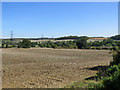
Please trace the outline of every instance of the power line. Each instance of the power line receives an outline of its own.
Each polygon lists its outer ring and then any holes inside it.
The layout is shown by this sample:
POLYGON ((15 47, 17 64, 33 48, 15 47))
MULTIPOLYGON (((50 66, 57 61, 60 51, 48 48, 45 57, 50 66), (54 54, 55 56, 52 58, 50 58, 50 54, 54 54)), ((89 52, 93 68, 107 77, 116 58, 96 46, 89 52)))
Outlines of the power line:
POLYGON ((13 39, 13 34, 14 36, 13 31, 10 32, 11 38, 10 38, 12 42, 13 39))
POLYGON ((43 33, 41 39, 43 42, 43 33))
POLYGON ((54 37, 54 35, 52 35, 52 40, 54 37))

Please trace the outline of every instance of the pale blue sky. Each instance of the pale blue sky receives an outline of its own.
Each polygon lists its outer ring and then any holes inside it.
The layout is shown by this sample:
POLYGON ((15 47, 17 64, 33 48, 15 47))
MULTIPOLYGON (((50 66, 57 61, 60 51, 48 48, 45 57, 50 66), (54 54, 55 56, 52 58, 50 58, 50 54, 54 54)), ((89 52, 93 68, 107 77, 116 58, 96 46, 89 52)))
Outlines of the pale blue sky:
POLYGON ((82 35, 87 36, 103 36, 107 37, 118 34, 118 3, 116 2, 70 2, 72 3, 66 2, 60 2, 56 3, 52 2, 35 2, 37 3, 31 2, 32 3, 26 2, 9 2, 7 3, 3 2, 2 7, 2 24, 3 30, 2 28, 3 36, 4 37, 10 37, 10 32, 12 29, 15 35, 13 36, 16 37, 41 37, 43 33, 44 38, 45 37, 53 37, 51 36, 57 37, 73 35, 82 36, 82 35))

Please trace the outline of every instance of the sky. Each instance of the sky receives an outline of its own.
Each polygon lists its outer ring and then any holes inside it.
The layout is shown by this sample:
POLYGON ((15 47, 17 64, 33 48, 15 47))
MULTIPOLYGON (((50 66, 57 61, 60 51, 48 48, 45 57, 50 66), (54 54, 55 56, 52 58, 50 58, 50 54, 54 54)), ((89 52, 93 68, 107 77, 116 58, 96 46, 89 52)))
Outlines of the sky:
POLYGON ((14 37, 18 37, 25 38, 25 37, 32 38, 41 38, 42 36, 45 37, 50 37, 48 38, 54 37, 71 36, 69 35, 75 36, 73 35, 80 36, 99 37, 99 36, 108 37, 118 34, 118 3, 116 2, 3 2, 2 5, 2 34, 3 38, 11 37, 10 36, 10 32, 13 31, 14 35, 14 37))

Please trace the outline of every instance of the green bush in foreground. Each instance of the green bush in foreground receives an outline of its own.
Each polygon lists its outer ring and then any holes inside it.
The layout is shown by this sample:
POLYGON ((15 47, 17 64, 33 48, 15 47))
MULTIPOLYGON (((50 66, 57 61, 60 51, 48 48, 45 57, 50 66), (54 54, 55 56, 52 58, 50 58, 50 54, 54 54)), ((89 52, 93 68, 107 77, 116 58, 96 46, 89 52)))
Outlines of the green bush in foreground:
POLYGON ((115 56, 114 54, 114 58, 112 59, 114 59, 112 63, 111 61, 109 68, 108 66, 107 70, 104 71, 103 74, 101 74, 101 72, 98 73, 98 75, 102 75, 104 76, 101 76, 101 82, 98 84, 93 84, 88 86, 88 88, 93 88, 97 90, 120 90, 120 54, 119 50, 115 56))
POLYGON ((118 49, 117 54, 113 55, 113 62, 110 63, 110 65, 116 65, 120 64, 120 51, 118 49))
POLYGON ((102 85, 102 89, 103 88, 111 90, 116 89, 116 90, 120 89, 120 65, 112 65, 114 66, 110 66, 107 70, 106 72, 107 76, 106 77, 102 77, 102 81, 103 79, 102 83, 103 81, 102 85))

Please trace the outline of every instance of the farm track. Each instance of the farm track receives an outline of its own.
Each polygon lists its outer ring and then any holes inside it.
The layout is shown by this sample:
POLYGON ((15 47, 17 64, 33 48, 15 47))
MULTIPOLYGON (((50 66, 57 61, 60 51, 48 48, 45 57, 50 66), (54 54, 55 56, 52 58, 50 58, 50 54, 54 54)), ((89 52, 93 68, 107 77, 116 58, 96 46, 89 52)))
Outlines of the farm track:
POLYGON ((60 88, 72 83, 75 81, 79 81, 91 76, 96 75, 94 74, 98 71, 92 70, 85 69, 88 68, 101 65, 108 65, 110 61, 111 59, 112 61, 112 55, 109 54, 109 51, 103 50, 88 50, 68 49, 3 49, 2 52, 2 66, 3 70, 2 81, 2 87, 5 88, 49 88, 60 88))

